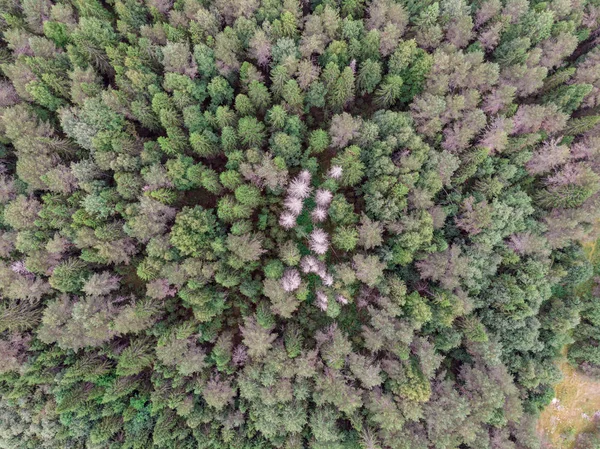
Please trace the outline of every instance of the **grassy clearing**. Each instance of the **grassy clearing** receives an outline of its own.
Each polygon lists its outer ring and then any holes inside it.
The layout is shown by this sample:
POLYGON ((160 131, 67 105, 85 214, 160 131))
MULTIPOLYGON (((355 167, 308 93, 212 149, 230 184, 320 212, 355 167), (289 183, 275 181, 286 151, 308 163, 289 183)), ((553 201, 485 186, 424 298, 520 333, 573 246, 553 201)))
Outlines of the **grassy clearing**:
POLYGON ((563 381, 556 386, 556 400, 541 414, 538 427, 544 441, 543 448, 554 449, 571 449, 574 445, 577 435, 593 429, 592 421, 594 414, 600 410, 600 382, 578 372, 565 360, 561 362, 560 367, 564 375, 563 381))
MULTIPOLYGON (((559 364, 565 378, 556 387, 556 399, 541 415, 538 424, 538 428, 543 440, 543 449, 573 449, 578 434, 593 430, 592 421, 595 413, 600 412, 600 381, 591 378, 575 370, 564 358, 559 364)), ((583 242, 587 257, 592 263, 596 264, 600 263, 600 240, 583 242)))

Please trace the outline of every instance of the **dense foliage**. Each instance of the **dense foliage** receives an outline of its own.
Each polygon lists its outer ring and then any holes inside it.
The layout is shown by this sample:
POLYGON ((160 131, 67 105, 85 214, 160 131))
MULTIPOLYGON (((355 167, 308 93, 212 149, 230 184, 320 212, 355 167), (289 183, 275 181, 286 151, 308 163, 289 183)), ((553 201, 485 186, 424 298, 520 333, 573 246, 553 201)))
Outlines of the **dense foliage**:
POLYGON ((600 49, 595 46, 600 20, 599 0, 306 0, 5 0, 1 1, 0 98, 0 448, 413 449, 536 449, 535 414, 551 400, 559 374, 554 361, 584 314, 576 338, 592 333, 570 356, 590 369, 600 369, 598 299, 582 302, 573 289, 593 275, 576 242, 589 233, 600 211, 600 49))
MULTIPOLYGON (((594 379, 600 380, 600 259, 596 254, 599 239, 592 247, 592 264, 581 263, 579 270, 580 274, 580 280, 590 279, 578 285, 571 284, 571 289, 557 291, 556 294, 568 300, 574 300, 580 311, 580 321, 573 331, 573 341, 568 350, 568 360, 582 372, 594 379), (590 277, 590 271, 594 276, 590 277)), ((600 425, 600 413, 597 421, 600 425)))

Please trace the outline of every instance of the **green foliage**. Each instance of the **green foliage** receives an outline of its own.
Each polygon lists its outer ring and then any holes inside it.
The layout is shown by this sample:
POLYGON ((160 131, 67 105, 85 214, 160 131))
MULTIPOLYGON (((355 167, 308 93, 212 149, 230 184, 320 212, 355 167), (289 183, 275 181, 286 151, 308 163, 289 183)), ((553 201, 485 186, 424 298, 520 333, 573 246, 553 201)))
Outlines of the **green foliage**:
POLYGON ((375 94, 376 98, 376 102, 381 106, 385 108, 391 106, 400 98, 402 90, 403 80, 400 76, 396 75, 388 75, 380 86, 377 90, 375 94))
POLYGON ((330 139, 328 133, 322 129, 318 129, 311 132, 309 139, 309 146, 311 153, 317 154, 322 152, 328 147, 330 143, 330 139))
POLYGON ((343 153, 332 159, 332 165, 336 165, 342 167, 343 171, 342 173, 341 184, 347 186, 352 186, 357 184, 363 178, 365 165, 360 161, 361 149, 357 146, 353 145, 346 148, 343 153))
POLYGON ((375 89, 381 81, 382 77, 382 72, 381 63, 372 59, 368 59, 362 63, 360 67, 357 79, 357 85, 361 94, 364 95, 373 93, 375 89))
POLYGON ((264 125, 254 117, 244 117, 239 120, 238 129, 238 133, 241 142, 249 147, 258 146, 262 145, 265 138, 264 125))
POLYGON ((73 293, 81 290, 88 273, 86 269, 86 264, 78 259, 72 258, 63 262, 53 270, 52 275, 49 279, 49 282, 52 287, 62 292, 69 293, 73 293))
POLYGON ((200 205, 193 208, 185 207, 177 216, 170 235, 171 242, 182 254, 209 259, 214 258, 214 251, 219 252, 223 244, 219 225, 214 214, 211 210, 204 210, 200 205))
POLYGON ((261 195, 260 191, 257 187, 250 185, 245 184, 241 185, 235 189, 235 196, 237 200, 242 204, 253 208, 259 206, 261 202, 261 195))
POLYGON ((332 238, 333 245, 337 248, 343 251, 352 251, 356 246, 358 242, 358 232, 355 228, 345 227, 338 227, 335 232, 332 238))
MULTIPOLYGON (((302 2, 271 0, 141 1, 135 0, 54 2, 27 0, 3 3, 0 102, 0 448, 180 449, 537 448, 534 417, 550 402, 559 373, 554 362, 567 345, 569 362, 591 376, 600 372, 597 264, 585 262, 578 242, 596 239, 600 164, 598 148, 599 52, 594 43, 598 2, 355 0, 302 2)), ((582 447, 594 447, 595 440, 587 434, 576 441, 582 447)))

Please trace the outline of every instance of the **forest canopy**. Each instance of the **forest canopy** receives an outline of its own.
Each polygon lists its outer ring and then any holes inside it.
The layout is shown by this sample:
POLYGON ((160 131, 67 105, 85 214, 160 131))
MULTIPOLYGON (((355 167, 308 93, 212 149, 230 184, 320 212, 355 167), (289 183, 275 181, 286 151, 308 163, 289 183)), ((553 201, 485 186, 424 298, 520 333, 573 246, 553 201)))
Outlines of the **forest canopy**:
POLYGON ((536 416, 552 399, 560 374, 555 362, 564 347, 575 341, 568 358, 588 373, 600 376, 600 293, 577 295, 578 285, 600 282, 579 243, 592 236, 600 213, 600 0, 2 0, 0 59, 0 449, 537 449, 536 416))

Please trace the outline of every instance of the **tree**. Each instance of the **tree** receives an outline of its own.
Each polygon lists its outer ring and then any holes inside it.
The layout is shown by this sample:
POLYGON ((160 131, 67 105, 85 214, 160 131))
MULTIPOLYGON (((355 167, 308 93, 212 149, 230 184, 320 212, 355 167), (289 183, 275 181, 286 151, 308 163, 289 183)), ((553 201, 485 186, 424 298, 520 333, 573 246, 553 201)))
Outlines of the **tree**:
POLYGON ((529 172, 533 174, 543 174, 564 163, 569 159, 570 151, 568 147, 560 144, 557 140, 552 139, 552 140, 544 142, 536 151, 528 162, 526 166, 529 172))
POLYGON ((83 287, 89 272, 86 269, 86 265, 82 260, 71 258, 59 264, 53 271, 49 281, 51 286, 60 291, 66 293, 80 291, 83 287))
POLYGON ((382 71, 380 62, 368 59, 361 64, 357 80, 357 86, 361 95, 370 94, 374 92, 376 87, 378 86, 382 79, 382 71))
POLYGON ((386 0, 376 0, 368 8, 369 17, 366 23, 367 29, 377 29, 385 33, 380 46, 380 51, 382 55, 387 56, 395 47, 399 39, 403 34, 408 21, 408 17, 407 13, 402 5, 386 0))
POLYGON ((120 288, 120 278, 108 272, 104 272, 102 273, 94 273, 85 283, 82 289, 87 295, 94 296, 94 295, 101 296, 106 295, 120 288))
POLYGON ((178 73, 186 75, 192 78, 196 76, 197 66, 194 60, 187 44, 181 43, 172 43, 168 42, 166 46, 162 48, 163 60, 163 64, 166 71, 178 73))
POLYGON ((396 75, 388 75, 380 86, 377 90, 375 94, 377 103, 384 108, 392 106, 401 96, 403 80, 400 76, 396 75))
POLYGON ((332 119, 329 133, 331 137, 331 144, 333 147, 342 148, 346 147, 352 139, 358 136, 358 132, 361 125, 361 121, 347 113, 343 113, 340 115, 335 115, 332 119))
POLYGON ((342 174, 340 178, 340 184, 349 186, 356 185, 363 177, 365 165, 363 163, 360 159, 361 153, 361 149, 357 146, 353 145, 344 149, 344 152, 335 157, 332 161, 332 165, 337 166, 342 168, 342 174))
POLYGON ((457 226, 466 232, 471 235, 476 235, 480 233, 487 227, 492 225, 492 209, 485 200, 475 205, 475 198, 471 196, 463 201, 462 207, 463 213, 457 219, 457 226))
POLYGON ((269 142, 270 148, 274 155, 282 158, 286 163, 289 166, 299 165, 302 154, 301 149, 300 141, 295 137, 282 132, 274 133, 269 142))
POLYGON ((236 395, 236 391, 231 386, 228 382, 220 381, 219 377, 215 377, 207 382, 207 383, 203 390, 203 397, 208 405, 218 410, 222 410, 229 402, 231 402, 236 395))
POLYGON ((170 234, 171 243, 183 254, 210 259, 214 257, 214 252, 222 251, 223 239, 221 231, 213 212, 209 210, 205 210, 198 205, 193 208, 186 207, 176 216, 174 225, 170 234))
POLYGON ((421 276, 427 279, 431 279, 435 281, 439 281, 442 286, 448 289, 457 288, 460 284, 461 277, 465 275, 468 259, 462 256, 460 247, 453 246, 443 252, 430 254, 426 259, 417 263, 421 276))
POLYGON ((332 242, 335 247, 341 250, 345 251, 349 251, 353 250, 356 246, 358 242, 358 233, 355 228, 341 227, 337 228, 332 238, 332 242))
POLYGON ((356 273, 356 277, 370 287, 374 286, 381 280, 386 264, 382 263, 376 256, 365 256, 357 253, 353 258, 353 266, 356 273))
POLYGON ((372 221, 365 213, 361 217, 361 224, 358 230, 359 235, 359 239, 358 244, 364 248, 368 250, 378 246, 383 242, 382 233, 383 235, 383 227, 380 222, 372 221))
POLYGON ((236 255, 238 262, 245 263, 259 260, 261 255, 266 252, 261 245, 261 238, 249 234, 245 234, 240 236, 230 235, 227 238, 226 244, 228 249, 236 255))
POLYGON ((137 374, 147 367, 151 366, 154 361, 153 347, 148 339, 143 338, 139 338, 131 341, 129 346, 123 350, 118 359, 116 370, 119 375, 124 376, 137 374))
POLYGON ((21 194, 7 205, 4 211, 4 220, 6 224, 17 230, 28 229, 35 226, 34 222, 38 218, 38 214, 41 209, 41 204, 34 198, 28 198, 21 194))
POLYGON ((177 371, 183 375, 188 375, 202 371, 207 365, 205 352, 193 337, 189 337, 186 339, 181 339, 176 337, 172 337, 156 347, 156 355, 159 361, 167 365, 171 365, 176 367, 177 371))
POLYGON ((260 359, 266 355, 272 344, 277 337, 277 334, 271 333, 271 329, 262 327, 257 321, 255 317, 249 317, 244 320, 244 325, 240 327, 244 343, 248 350, 248 355, 251 357, 260 359))
POLYGON ((257 146, 261 146, 263 142, 265 137, 264 132, 264 125, 260 122, 258 122, 256 118, 252 117, 244 117, 239 120, 238 129, 238 134, 242 143, 250 147, 257 146))
POLYGON ((416 40, 408 40, 400 43, 389 59, 389 74, 399 76, 402 80, 400 101, 407 103, 412 100, 415 96, 421 93, 425 85, 426 78, 433 65, 433 59, 428 53, 417 47, 416 40))

